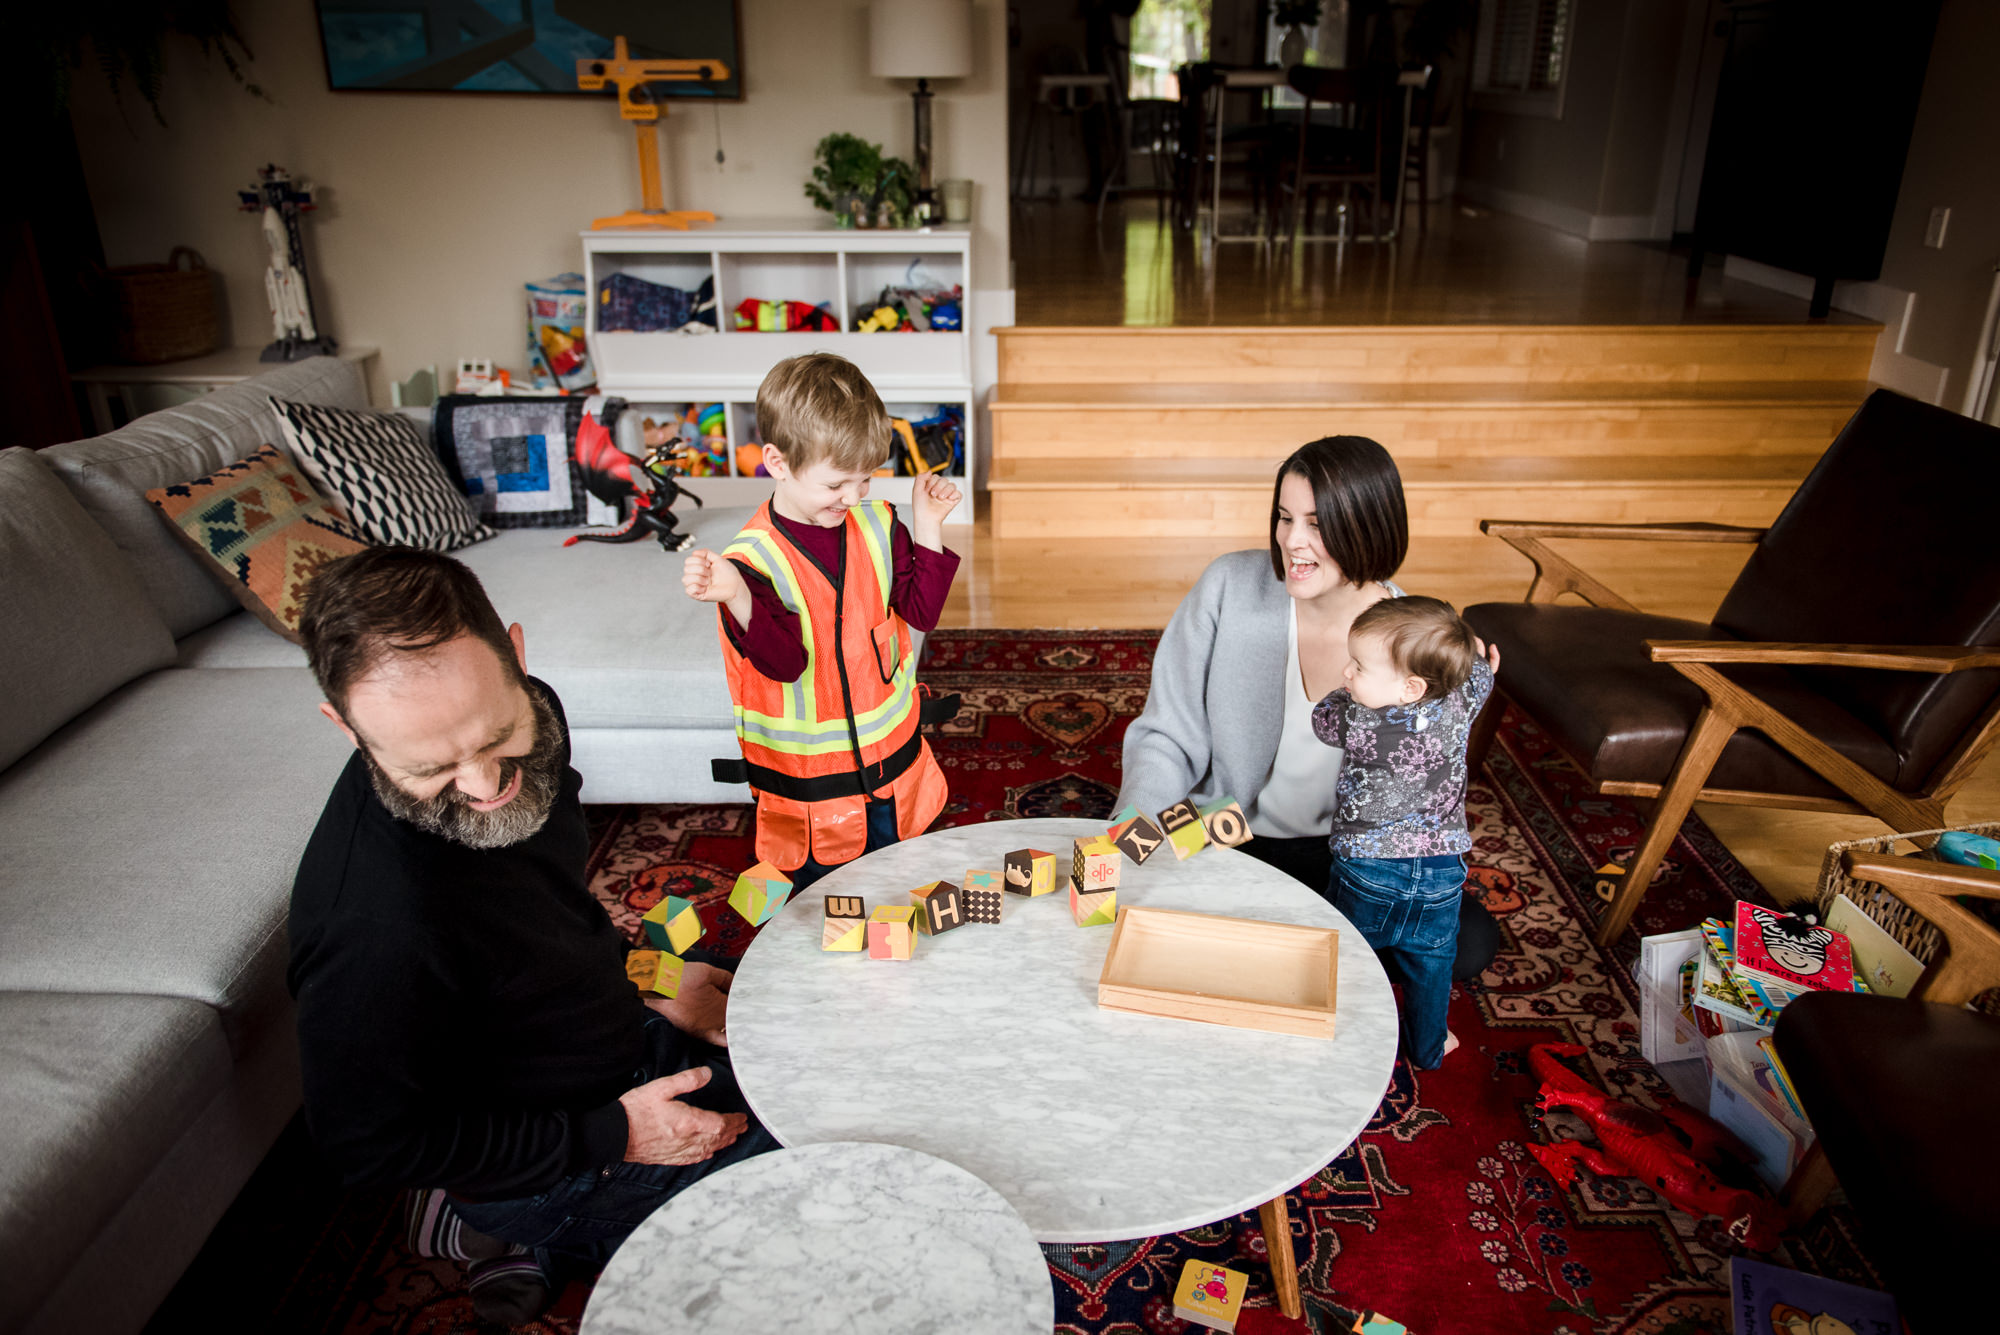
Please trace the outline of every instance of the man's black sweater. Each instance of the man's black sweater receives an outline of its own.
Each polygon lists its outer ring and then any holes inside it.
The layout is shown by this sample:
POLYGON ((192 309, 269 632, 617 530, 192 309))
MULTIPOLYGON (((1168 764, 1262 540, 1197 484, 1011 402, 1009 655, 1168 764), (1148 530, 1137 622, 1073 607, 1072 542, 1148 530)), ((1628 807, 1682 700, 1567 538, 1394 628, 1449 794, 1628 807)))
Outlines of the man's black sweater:
MULTIPOLYGON (((339 778, 301 861, 291 902, 289 987, 296 998, 307 1121, 314 1138, 352 1183, 446 1188, 470 1199, 507 1199, 541 1192, 565 1175, 623 1159, 628 1127, 618 1096, 631 1087, 643 1059, 645 1006, 622 969, 626 944, 586 886, 587 828, 566 740, 560 794, 545 825, 531 838, 511 847, 475 851, 396 818, 378 801, 358 752, 339 778)), ((535 683, 560 718, 562 706, 550 689, 535 683)))

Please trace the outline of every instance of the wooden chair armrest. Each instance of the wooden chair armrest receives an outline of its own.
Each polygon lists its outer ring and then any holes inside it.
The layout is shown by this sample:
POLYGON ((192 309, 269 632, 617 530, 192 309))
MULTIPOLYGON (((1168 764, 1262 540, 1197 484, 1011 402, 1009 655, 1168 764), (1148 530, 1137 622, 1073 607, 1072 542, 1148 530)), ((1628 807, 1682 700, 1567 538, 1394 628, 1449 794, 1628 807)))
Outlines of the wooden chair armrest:
POLYGON ((1480 522, 1480 531, 1511 543, 1515 537, 1593 540, 1634 540, 1717 543, 1756 543, 1767 529, 1719 525, 1705 522, 1652 524, 1605 524, 1487 519, 1480 522))
POLYGON ((1924 860, 1847 851, 1842 864, 1855 879, 1879 885, 1938 928, 1945 941, 1945 953, 1930 964, 1910 996, 1938 1004, 1959 1007, 2000 982, 2000 931, 1955 901, 1958 895, 2000 900, 2000 871, 1924 860))
POLYGON ((1652 661, 1669 663, 1768 664, 1862 668, 1942 674, 2000 665, 2000 647, 1974 646, 1887 646, 1756 642, 1646 641, 1652 661))

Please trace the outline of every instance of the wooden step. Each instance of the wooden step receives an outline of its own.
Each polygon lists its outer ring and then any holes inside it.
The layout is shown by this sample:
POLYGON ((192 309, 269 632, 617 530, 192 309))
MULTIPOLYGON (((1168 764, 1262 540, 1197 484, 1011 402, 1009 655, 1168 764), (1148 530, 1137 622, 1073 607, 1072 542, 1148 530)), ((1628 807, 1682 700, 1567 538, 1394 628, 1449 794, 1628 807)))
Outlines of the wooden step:
POLYGON ((1298 444, 1332 434, 1364 435, 1381 442, 1399 460, 1534 456, 1808 454, 1822 451, 1872 388, 1866 381, 1820 382, 1697 382, 1665 385, 1616 382, 1259 385, 1217 384, 1000 384, 992 396, 993 459, 1138 458, 1236 458, 1275 461, 1298 444))
POLYGON ((1243 385, 1466 383, 1550 383, 1851 382, 1865 380, 1881 325, 1830 321, 1803 325, 1569 326, 1163 327, 1159 328, 1013 327, 999 329, 999 381, 1004 385, 1229 383, 1243 385))
MULTIPOLYGON (((1470 536, 1482 518, 1623 522, 1702 521, 1750 525, 1770 523, 1817 460, 1811 455, 1643 457, 1598 460, 1508 459, 1417 461, 1401 467, 1413 536, 1470 536)), ((988 484, 995 537, 1169 537, 1186 533, 1226 534, 1253 545, 1267 537, 1275 465, 1267 460, 996 460, 988 484)))

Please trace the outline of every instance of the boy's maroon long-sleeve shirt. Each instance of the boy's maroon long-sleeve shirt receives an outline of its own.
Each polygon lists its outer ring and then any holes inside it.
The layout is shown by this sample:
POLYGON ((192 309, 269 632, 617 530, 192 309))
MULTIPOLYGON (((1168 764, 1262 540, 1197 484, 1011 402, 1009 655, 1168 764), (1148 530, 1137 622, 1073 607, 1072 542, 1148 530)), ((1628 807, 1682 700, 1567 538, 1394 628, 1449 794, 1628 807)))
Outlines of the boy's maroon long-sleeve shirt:
MULTIPOLYGON (((721 619, 733 646, 766 678, 783 682, 795 681, 807 667, 798 615, 785 608, 774 589, 761 574, 742 562, 736 562, 751 592, 754 608, 748 629, 739 627, 725 608, 721 619)), ((891 607, 917 632, 934 630, 960 560, 950 549, 936 552, 915 543, 908 529, 898 519, 893 526, 891 607)), ((843 570, 845 530, 792 522, 773 513, 772 518, 787 540, 837 577, 843 570)))

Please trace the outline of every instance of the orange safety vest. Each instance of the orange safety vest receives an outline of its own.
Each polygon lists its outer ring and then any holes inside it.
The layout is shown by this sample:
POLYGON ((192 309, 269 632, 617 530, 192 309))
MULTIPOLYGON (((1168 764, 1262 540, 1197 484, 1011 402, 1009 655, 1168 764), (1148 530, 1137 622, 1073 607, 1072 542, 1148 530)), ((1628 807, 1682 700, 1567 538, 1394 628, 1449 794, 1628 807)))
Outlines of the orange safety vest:
POLYGON ((913 642, 907 623, 888 605, 893 583, 894 508, 883 501, 865 501, 847 512, 842 570, 827 571, 783 536, 765 503, 723 553, 767 577, 785 607, 797 615, 808 664, 797 682, 778 682, 763 675, 736 648, 719 618, 718 625, 737 735, 757 803, 756 856, 784 870, 795 870, 809 859, 836 866, 862 856, 867 845, 866 797, 894 797, 899 837, 910 838, 926 829, 946 803, 947 782, 920 733, 921 712, 913 642))

